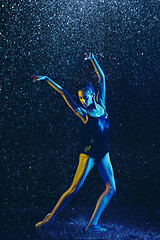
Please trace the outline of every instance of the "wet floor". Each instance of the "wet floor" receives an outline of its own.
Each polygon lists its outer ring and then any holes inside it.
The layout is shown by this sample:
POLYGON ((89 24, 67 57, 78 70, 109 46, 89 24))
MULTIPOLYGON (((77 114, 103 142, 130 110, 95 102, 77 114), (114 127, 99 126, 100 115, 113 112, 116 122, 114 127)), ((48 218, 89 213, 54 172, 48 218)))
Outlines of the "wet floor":
POLYGON ((160 220, 159 216, 160 210, 151 208, 131 208, 127 207, 113 208, 109 208, 105 211, 100 220, 100 225, 108 230, 104 233, 100 232, 91 232, 85 233, 84 229, 89 219, 89 217, 92 211, 92 207, 86 208, 77 207, 73 208, 69 207, 62 211, 57 217, 53 225, 50 229, 41 231, 37 231, 34 229, 34 225, 37 221, 42 220, 46 213, 46 209, 40 209, 36 208, 28 209, 23 208, 19 209, 8 208, 2 209, 3 217, 3 222, 1 225, 1 229, 0 240, 18 240, 22 239, 33 240, 43 240, 66 239, 112 239, 114 240, 119 239, 124 240, 135 239, 139 239, 144 240, 149 239, 153 240, 156 239, 160 239, 160 220))

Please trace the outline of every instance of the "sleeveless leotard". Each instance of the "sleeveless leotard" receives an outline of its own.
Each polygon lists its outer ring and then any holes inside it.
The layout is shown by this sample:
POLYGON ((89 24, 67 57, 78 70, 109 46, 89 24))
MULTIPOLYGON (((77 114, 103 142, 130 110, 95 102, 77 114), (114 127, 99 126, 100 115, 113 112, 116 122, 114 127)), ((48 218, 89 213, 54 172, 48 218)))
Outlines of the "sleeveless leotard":
POLYGON ((83 153, 90 156, 91 157, 97 162, 105 156, 109 151, 109 120, 107 112, 106 113, 106 109, 104 113, 102 116, 98 117, 93 117, 88 114, 88 122, 82 126, 84 126, 84 131, 83 136, 85 141, 85 145, 82 149, 82 153, 83 153))

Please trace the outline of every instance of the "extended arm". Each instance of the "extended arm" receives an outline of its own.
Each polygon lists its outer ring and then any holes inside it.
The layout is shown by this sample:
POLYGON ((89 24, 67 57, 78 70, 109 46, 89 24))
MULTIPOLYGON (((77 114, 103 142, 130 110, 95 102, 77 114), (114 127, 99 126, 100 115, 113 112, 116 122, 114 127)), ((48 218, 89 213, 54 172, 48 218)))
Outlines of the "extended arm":
POLYGON ((52 86, 55 90, 59 92, 66 102, 67 104, 73 111, 78 117, 80 117, 84 124, 85 123, 86 123, 88 119, 87 120, 87 115, 83 109, 79 108, 79 107, 67 92, 67 91, 60 86, 48 77, 46 76, 33 75, 32 77, 34 77, 33 82, 39 81, 42 80, 46 80, 48 84, 52 86))
POLYGON ((105 100, 106 92, 105 77, 104 73, 101 68, 93 54, 90 53, 88 56, 87 54, 85 59, 87 59, 85 60, 90 59, 92 63, 98 77, 99 87, 97 97, 97 101, 102 103, 104 107, 105 105, 105 100))

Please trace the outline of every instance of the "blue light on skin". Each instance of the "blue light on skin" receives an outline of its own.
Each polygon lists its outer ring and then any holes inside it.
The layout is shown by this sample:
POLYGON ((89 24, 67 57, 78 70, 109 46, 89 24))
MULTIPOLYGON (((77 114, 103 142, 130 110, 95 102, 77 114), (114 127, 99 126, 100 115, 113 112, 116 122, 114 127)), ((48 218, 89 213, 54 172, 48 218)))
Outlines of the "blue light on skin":
MULTIPOLYGON (((78 96, 81 103, 86 109, 92 104, 94 103, 95 104, 95 108, 99 106, 95 101, 95 93, 90 93, 90 91, 79 90, 78 92, 78 96)), ((100 121, 98 123, 100 130, 101 131, 103 131, 104 127, 104 123, 100 121)), ((99 109, 100 115, 103 115, 101 111, 99 109)), ((102 110, 102 107, 99 108, 102 110)), ((107 119, 107 116, 106 117, 107 119)))

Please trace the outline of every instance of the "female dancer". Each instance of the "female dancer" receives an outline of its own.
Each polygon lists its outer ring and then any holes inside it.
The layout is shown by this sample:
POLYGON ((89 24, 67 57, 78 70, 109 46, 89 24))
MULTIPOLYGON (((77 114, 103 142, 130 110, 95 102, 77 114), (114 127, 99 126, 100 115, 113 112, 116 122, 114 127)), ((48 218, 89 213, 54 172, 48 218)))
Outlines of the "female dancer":
POLYGON ((49 226, 52 224, 56 216, 70 201, 80 188, 84 182, 88 174, 96 162, 97 169, 106 187, 105 191, 102 194, 99 198, 96 205, 95 209, 89 222, 84 231, 103 231, 107 230, 97 225, 99 219, 103 211, 107 205, 112 196, 116 192, 116 188, 113 170, 110 160, 109 151, 108 134, 109 136, 109 122, 107 112, 106 113, 105 100, 106 89, 105 86, 105 76, 101 68, 97 62, 93 54, 86 55, 86 56, 85 60, 91 60, 99 80, 99 87, 97 97, 93 87, 90 83, 83 88, 78 91, 79 99, 83 107, 77 105, 68 93, 61 87, 52 80, 46 76, 33 75, 34 79, 33 80, 34 82, 42 80, 46 80, 54 89, 60 93, 68 105, 73 111, 82 121, 84 124, 85 129, 84 134, 84 139, 86 140, 86 144, 83 149, 79 157, 79 164, 72 183, 70 187, 60 198, 58 202, 52 211, 52 212, 47 215, 44 220, 36 224, 35 227, 39 229, 49 226))

